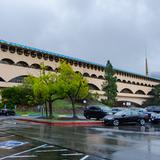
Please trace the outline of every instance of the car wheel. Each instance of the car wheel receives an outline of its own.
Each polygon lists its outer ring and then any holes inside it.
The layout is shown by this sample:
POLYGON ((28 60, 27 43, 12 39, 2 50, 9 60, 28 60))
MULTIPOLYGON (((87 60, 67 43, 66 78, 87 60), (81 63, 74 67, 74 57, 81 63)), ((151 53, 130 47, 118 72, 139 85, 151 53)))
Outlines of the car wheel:
POLYGON ((114 126, 119 126, 119 120, 114 120, 113 123, 114 126))
POLYGON ((141 126, 145 125, 145 120, 144 119, 140 119, 140 121, 139 122, 141 126))

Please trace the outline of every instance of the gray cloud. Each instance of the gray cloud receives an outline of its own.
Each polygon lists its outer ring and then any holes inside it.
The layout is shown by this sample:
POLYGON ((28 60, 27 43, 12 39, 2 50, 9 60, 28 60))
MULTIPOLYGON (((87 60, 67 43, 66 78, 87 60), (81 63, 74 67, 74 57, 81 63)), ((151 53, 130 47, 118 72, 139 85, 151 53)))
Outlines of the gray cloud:
POLYGON ((87 0, 22 0, 16 0, 12 1, 8 0, 0 0, 1 4, 0 17, 1 22, 0 29, 0 38, 5 40, 17 42, 28 45, 76 57, 103 64, 105 64, 108 59, 110 59, 114 66, 118 68, 133 72, 144 73, 145 46, 147 49, 149 68, 150 72, 159 72, 160 64, 159 60, 160 56, 160 49, 159 45, 160 39, 160 20, 159 22, 160 12, 159 8, 160 4, 160 1, 156 0, 87 0))

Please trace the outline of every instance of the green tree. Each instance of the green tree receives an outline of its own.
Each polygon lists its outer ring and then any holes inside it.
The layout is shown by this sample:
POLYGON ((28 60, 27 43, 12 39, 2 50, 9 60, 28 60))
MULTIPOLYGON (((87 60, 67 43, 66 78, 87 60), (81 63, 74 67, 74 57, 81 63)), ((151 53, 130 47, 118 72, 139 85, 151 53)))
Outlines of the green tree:
POLYGON ((117 80, 115 76, 114 77, 115 73, 115 72, 111 63, 109 62, 111 61, 107 61, 107 63, 105 69, 105 82, 103 83, 103 87, 102 85, 104 92, 105 90, 105 97, 106 95, 107 99, 102 101, 105 102, 107 105, 112 106, 113 106, 116 101, 117 91, 117 87, 116 82, 117 80))
POLYGON ((149 99, 142 104, 145 106, 151 105, 155 105, 159 106, 160 104, 160 84, 159 84, 155 86, 154 86, 152 90, 151 89, 152 98, 149 99))
POLYGON ((10 107, 12 106, 13 107, 14 105, 23 106, 33 106, 38 104, 41 103, 41 100, 35 100, 35 98, 32 90, 29 86, 25 85, 18 85, 20 86, 15 86, 8 88, 4 89, 1 91, 2 101, 6 103, 4 104, 8 104, 6 105, 10 107))
POLYGON ((27 79, 27 83, 30 83, 32 87, 33 91, 34 94, 37 99, 42 99, 44 101, 46 110, 46 114, 48 117, 48 111, 47 111, 49 108, 49 118, 52 118, 53 114, 53 108, 52 110, 53 103, 54 101, 59 99, 63 99, 64 97, 63 93, 59 94, 58 95, 59 91, 57 83, 58 84, 57 78, 58 80, 58 76, 57 74, 52 72, 47 72, 46 74, 46 69, 44 65, 45 64, 41 64, 41 67, 40 76, 38 77, 29 76, 27 79), (48 103, 48 108, 47 106, 48 103))
POLYGON ((88 93, 88 83, 86 79, 79 73, 75 73, 70 65, 64 62, 63 61, 58 69, 59 74, 57 86, 59 91, 59 94, 61 94, 65 95, 65 97, 69 98, 72 104, 73 118, 77 118, 76 114, 75 103, 77 99, 82 99, 86 97, 87 97, 88 93))

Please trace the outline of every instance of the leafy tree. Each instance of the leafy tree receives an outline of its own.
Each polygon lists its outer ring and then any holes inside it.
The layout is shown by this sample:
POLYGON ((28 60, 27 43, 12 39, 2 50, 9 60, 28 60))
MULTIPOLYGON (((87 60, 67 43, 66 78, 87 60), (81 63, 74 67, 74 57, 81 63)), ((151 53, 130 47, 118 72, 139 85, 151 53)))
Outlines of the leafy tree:
POLYGON ((65 95, 65 97, 69 98, 72 104, 73 118, 77 118, 76 113, 75 107, 75 103, 77 99, 81 99, 85 98, 88 94, 88 83, 86 79, 79 73, 75 73, 69 64, 62 62, 59 68, 58 69, 59 74, 57 86, 59 91, 59 94, 61 94, 65 95))
POLYGON ((117 87, 116 82, 117 80, 115 76, 114 77, 115 73, 115 72, 111 63, 109 62, 111 61, 107 61, 107 62, 105 70, 105 82, 103 83, 103 87, 102 85, 104 92, 105 90, 105 97, 106 95, 107 99, 102 101, 105 102, 107 105, 112 106, 113 106, 116 101, 117 91, 117 87))
POLYGON ((159 84, 155 86, 154 86, 152 90, 151 91, 153 97, 149 99, 143 103, 144 106, 151 105, 158 105, 156 106, 160 105, 160 84, 159 84))
POLYGON ((49 118, 52 118, 53 113, 52 106, 54 101, 59 99, 63 99, 64 97, 62 93, 61 94, 58 94, 59 89, 56 87, 58 86, 57 83, 58 83, 57 81, 58 75, 56 73, 50 72, 46 73, 46 69, 44 65, 45 64, 41 64, 41 66, 40 77, 36 77, 30 76, 28 77, 27 82, 31 84, 33 91, 34 94, 37 99, 42 99, 44 101, 46 108, 46 114, 48 117, 47 105, 48 103, 49 113, 49 118))
POLYGON ((36 101, 32 90, 31 88, 25 85, 18 85, 20 86, 9 87, 11 88, 6 88, 1 91, 2 100, 4 104, 5 103, 8 107, 13 107, 14 105, 29 106, 33 106, 38 104, 42 102, 39 100, 36 101))

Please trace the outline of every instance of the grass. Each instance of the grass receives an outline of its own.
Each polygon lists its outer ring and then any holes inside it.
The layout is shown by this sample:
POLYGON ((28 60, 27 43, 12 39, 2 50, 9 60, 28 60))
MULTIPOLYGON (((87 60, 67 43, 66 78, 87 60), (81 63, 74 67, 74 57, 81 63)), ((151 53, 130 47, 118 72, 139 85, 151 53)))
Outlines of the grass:
MULTIPOLYGON (((54 102, 53 105, 54 109, 72 109, 72 104, 67 100, 58 100, 54 102)), ((78 107, 82 107, 82 104, 80 104, 76 103, 75 106, 78 107)))
MULTIPOLYGON (((58 118, 58 115, 71 115, 72 113, 72 106, 71 102, 65 99, 63 100, 58 100, 54 102, 53 103, 53 110, 54 118, 58 118)), ((28 115, 41 115, 41 112, 38 112, 36 108, 35 107, 33 108, 17 108, 17 112, 16 110, 17 115, 27 116, 28 115)), ((83 113, 84 105, 81 103, 76 103, 75 105, 76 109, 76 113, 78 114, 82 114, 83 113)), ((101 103, 93 101, 92 100, 89 104, 89 105, 96 104, 101 104, 101 103)))
POLYGON ((37 115, 42 113, 34 111, 33 111, 29 109, 30 110, 23 111, 19 109, 16 111, 17 116, 18 115, 26 116, 31 115, 37 115))

